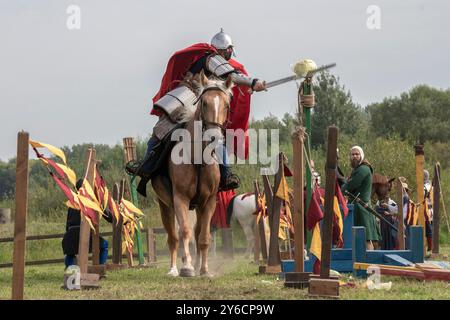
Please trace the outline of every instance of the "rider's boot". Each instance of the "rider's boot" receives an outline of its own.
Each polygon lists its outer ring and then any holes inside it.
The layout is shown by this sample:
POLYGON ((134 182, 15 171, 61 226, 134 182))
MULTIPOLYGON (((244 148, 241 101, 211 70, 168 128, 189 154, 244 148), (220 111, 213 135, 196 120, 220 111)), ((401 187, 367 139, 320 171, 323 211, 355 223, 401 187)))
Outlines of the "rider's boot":
POLYGON ((219 154, 219 158, 222 160, 219 166, 221 176, 220 179, 219 191, 226 191, 239 188, 240 184, 240 180, 239 177, 231 172, 231 169, 228 163, 228 159, 225 144, 222 144, 222 151, 220 156, 219 154))
POLYGON ((154 134, 149 140, 147 144, 147 149, 145 157, 143 161, 136 161, 132 160, 127 163, 125 169, 127 173, 133 176, 139 175, 137 176, 143 177, 151 173, 154 165, 154 152, 155 154, 154 148, 160 141, 154 134))

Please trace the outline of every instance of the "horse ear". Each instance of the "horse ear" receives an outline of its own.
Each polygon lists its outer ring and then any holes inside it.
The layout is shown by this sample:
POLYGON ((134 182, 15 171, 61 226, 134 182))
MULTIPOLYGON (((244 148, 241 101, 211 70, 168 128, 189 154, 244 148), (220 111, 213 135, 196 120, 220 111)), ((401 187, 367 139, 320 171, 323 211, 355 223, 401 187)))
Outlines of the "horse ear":
POLYGON ((390 179, 389 178, 388 183, 392 183, 396 178, 395 177, 390 179))
POLYGON ((203 68, 200 73, 200 81, 202 85, 202 86, 206 86, 208 83, 208 79, 205 74, 203 68))
POLYGON ((228 89, 230 89, 232 87, 233 83, 231 75, 228 75, 228 76, 225 83, 225 87, 228 89))

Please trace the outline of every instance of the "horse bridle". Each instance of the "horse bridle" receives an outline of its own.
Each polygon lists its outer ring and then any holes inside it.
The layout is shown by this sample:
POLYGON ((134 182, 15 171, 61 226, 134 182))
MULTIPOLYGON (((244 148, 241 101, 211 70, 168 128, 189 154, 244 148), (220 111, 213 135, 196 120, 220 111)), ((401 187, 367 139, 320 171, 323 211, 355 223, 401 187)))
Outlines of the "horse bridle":
POLYGON ((230 101, 232 97, 232 94, 223 86, 217 84, 213 84, 211 85, 205 86, 202 91, 197 100, 200 104, 200 118, 202 122, 203 128, 204 129, 208 126, 213 126, 218 127, 224 132, 225 132, 227 127, 230 122, 229 118, 230 116, 231 109, 230 105, 230 101), (203 100, 202 98, 205 92, 209 91, 211 90, 218 90, 226 94, 229 98, 225 105, 227 112, 226 120, 224 124, 216 123, 218 122, 205 121, 203 117, 204 113, 204 107, 203 100))

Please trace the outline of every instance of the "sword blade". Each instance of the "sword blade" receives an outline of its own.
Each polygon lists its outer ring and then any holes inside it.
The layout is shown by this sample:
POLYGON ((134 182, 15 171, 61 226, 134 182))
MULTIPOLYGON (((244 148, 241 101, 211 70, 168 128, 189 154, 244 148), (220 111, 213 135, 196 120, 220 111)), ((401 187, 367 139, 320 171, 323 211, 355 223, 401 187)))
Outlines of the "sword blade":
POLYGON ((321 66, 316 69, 312 70, 305 76, 294 75, 286 77, 276 80, 266 83, 266 89, 276 86, 280 85, 284 83, 303 78, 311 77, 316 73, 333 67, 336 66, 336 63, 332 63, 327 65, 321 66))

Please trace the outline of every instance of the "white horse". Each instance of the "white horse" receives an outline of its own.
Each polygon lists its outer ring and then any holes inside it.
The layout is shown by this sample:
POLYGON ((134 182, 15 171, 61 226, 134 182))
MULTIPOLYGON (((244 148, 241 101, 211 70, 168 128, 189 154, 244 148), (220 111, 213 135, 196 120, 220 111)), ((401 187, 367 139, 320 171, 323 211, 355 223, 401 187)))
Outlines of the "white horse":
MULTIPOLYGON (((244 232, 246 239, 247 243, 246 252, 245 251, 246 256, 252 255, 254 248, 255 242, 255 238, 258 234, 255 234, 255 228, 256 218, 258 213, 260 209, 256 207, 255 194, 253 193, 248 193, 244 194, 237 195, 231 200, 227 209, 227 222, 230 226, 233 221, 238 221, 242 228, 244 232)), ((268 218, 264 219, 265 224, 266 236, 266 244, 268 245, 269 241, 270 233, 267 219, 268 218)))

